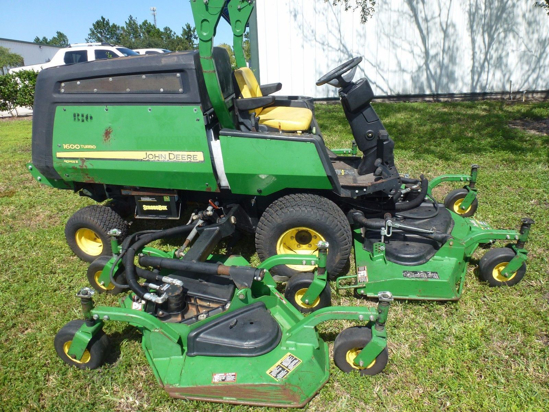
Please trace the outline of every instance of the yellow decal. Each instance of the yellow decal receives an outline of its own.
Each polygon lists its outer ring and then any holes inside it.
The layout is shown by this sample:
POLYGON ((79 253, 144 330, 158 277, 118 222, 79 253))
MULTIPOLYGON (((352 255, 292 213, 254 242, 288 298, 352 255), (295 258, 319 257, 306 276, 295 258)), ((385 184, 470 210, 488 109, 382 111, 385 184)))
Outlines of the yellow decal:
POLYGON ((150 205, 143 205, 143 210, 152 210, 163 211, 167 211, 168 209, 168 207, 163 205, 154 205, 148 206, 150 205))
POLYGON ((204 162, 204 156, 203 152, 160 151, 108 151, 82 152, 58 152, 56 156, 59 159, 83 159, 106 160, 125 160, 142 161, 165 162, 172 162, 195 163, 204 162))
POLYGON ((78 160, 64 160, 64 163, 74 164, 78 164, 79 163, 78 160))
POLYGON ((290 353, 288 353, 268 370, 267 374, 277 381, 284 379, 296 368, 300 365, 302 361, 294 355, 290 353))

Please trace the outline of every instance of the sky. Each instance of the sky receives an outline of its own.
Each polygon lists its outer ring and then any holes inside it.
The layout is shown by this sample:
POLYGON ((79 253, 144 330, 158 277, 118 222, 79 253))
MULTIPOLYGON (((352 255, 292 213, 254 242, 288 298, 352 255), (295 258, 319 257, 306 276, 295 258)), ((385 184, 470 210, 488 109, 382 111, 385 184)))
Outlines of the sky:
MULTIPOLYGON (((150 10, 151 6, 157 8, 157 26, 162 29, 167 26, 179 34, 186 23, 194 24, 189 0, 112 0, 108 1, 98 0, 83 2, 79 1, 57 0, 44 1, 32 0, 0 0, 0 38, 33 42, 35 36, 52 38, 58 30, 67 35, 70 43, 79 43, 84 42, 93 23, 102 16, 119 25, 123 25, 131 14, 140 23, 145 20, 153 22, 153 17, 150 10)), ((226 22, 221 21, 218 28, 215 44, 225 43, 232 44, 232 36, 230 27, 226 22)))

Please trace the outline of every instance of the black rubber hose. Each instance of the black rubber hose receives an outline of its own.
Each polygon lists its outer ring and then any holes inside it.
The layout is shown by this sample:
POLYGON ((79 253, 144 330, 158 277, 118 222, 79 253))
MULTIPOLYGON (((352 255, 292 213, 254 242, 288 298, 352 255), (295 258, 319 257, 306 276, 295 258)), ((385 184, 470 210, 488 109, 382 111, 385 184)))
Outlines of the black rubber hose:
POLYGON ((139 284, 137 280, 137 273, 134 261, 136 253, 149 243, 160 238, 166 238, 180 236, 191 231, 196 226, 193 224, 191 225, 186 225, 168 229, 145 235, 140 238, 132 245, 127 248, 123 260, 126 273, 126 279, 130 288, 138 297, 143 298, 148 291, 139 284))
POLYGON ((396 203, 395 206, 395 210, 398 212, 409 210, 414 208, 420 205, 424 200, 427 194, 428 186, 428 180, 422 175, 420 176, 421 182, 421 192, 415 199, 411 200, 413 201, 396 203))
POLYGON ((212 275, 216 275, 220 274, 225 275, 235 274, 236 275, 248 275, 256 277, 262 275, 262 270, 260 269, 249 267, 245 267, 225 266, 218 263, 211 263, 191 261, 184 261, 175 259, 147 256, 141 256, 139 259, 139 263, 144 266, 149 266, 153 267, 173 270, 190 271, 201 274, 212 275))
POLYGON ((385 219, 377 218, 367 219, 362 212, 354 209, 347 214, 351 219, 359 225, 368 229, 380 229, 385 227, 385 219))

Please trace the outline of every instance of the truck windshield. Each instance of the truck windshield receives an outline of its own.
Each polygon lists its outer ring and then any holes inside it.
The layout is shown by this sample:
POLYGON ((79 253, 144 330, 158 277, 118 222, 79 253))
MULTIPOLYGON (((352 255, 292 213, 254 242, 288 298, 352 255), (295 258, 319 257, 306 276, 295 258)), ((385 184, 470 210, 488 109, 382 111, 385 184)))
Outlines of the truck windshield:
POLYGON ((139 54, 130 49, 122 47, 117 47, 116 49, 120 52, 125 56, 135 56, 139 55, 139 54))

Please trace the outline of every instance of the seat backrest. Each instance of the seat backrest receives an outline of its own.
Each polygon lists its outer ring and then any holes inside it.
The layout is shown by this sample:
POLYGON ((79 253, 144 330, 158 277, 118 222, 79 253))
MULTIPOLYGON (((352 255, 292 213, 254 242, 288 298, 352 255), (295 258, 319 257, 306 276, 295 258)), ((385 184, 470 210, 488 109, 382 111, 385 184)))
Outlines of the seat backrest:
POLYGON ((234 94, 234 87, 232 77, 232 73, 233 73, 230 61, 230 58, 227 50, 221 47, 214 47, 212 56, 215 64, 218 78, 222 94, 225 99, 229 98, 230 96, 234 94))
MULTIPOLYGON (((250 98, 261 97, 263 96, 259 85, 252 70, 247 67, 243 67, 235 70, 234 75, 239 88, 240 92, 242 98, 250 98)), ((252 110, 258 115, 262 112, 262 108, 252 110)))

